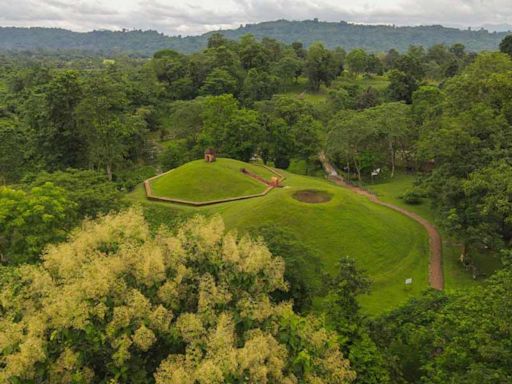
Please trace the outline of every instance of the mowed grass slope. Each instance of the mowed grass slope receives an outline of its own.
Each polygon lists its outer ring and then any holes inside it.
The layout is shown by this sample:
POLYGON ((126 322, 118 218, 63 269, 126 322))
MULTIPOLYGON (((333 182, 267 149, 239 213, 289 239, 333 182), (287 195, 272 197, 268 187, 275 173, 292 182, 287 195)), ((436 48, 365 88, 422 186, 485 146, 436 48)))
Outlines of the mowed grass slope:
MULTIPOLYGON (((189 215, 198 213, 207 215, 220 214, 224 219, 227 229, 242 233, 267 224, 275 224, 293 231, 297 237, 320 256, 324 271, 333 275, 336 271, 336 262, 343 256, 349 256, 355 259, 359 267, 365 270, 373 281, 372 293, 360 299, 365 311, 372 314, 379 313, 393 308, 428 287, 428 262, 429 254, 427 234, 419 224, 389 209, 372 203, 365 198, 321 179, 282 172, 286 175, 285 187, 273 190, 264 197, 200 208, 182 207, 178 205, 146 201, 143 190, 140 186, 129 196, 132 200, 157 207, 171 216, 179 212, 189 215), (292 196, 294 192, 305 189, 312 189, 324 191, 332 195, 332 201, 320 204, 309 204, 295 200, 292 196), (404 279, 413 277, 413 286, 405 290, 404 279)), ((322 306, 322 301, 320 297, 316 301, 318 306, 322 306)), ((316 274, 318 281, 324 277, 320 274, 316 274)), ((315 265, 311 265, 312 271, 317 269, 315 265)), ((189 173, 184 179, 191 178, 189 173)))
MULTIPOLYGON (((429 199, 423 199, 421 204, 413 205, 407 204, 400 198, 405 192, 414 188, 415 175, 398 174, 393 178, 385 178, 373 184, 367 185, 366 187, 376 193, 381 200, 385 201, 404 208, 416 213, 428 220, 435 225, 436 221, 429 199)), ((452 238, 438 225, 438 229, 443 239, 443 266, 445 281, 445 289, 469 288, 480 282, 472 278, 471 273, 464 269, 459 260, 461 244, 452 238)), ((489 276, 502 266, 499 255, 481 254, 473 254, 472 258, 479 271, 483 273, 485 276, 489 276)))
POLYGON ((157 196, 188 200, 196 202, 229 198, 247 195, 257 194, 262 192, 267 188, 264 184, 242 173, 240 168, 244 168, 269 180, 274 175, 265 168, 230 159, 219 158, 214 163, 208 163, 203 160, 198 160, 190 162, 171 171, 155 179, 150 182, 153 194, 157 196))

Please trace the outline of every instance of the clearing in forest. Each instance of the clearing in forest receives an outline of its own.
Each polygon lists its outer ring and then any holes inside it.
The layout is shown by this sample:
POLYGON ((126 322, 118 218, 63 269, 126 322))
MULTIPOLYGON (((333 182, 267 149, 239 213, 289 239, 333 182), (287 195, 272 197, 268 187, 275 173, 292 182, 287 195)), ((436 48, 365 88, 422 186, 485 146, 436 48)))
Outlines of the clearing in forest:
MULTIPOLYGON (((429 243, 427 234, 422 226, 409 218, 388 208, 380 206, 345 188, 341 188, 323 179, 298 175, 279 170, 286 178, 283 183, 284 187, 273 189, 264 197, 200 207, 194 207, 147 200, 142 184, 128 196, 132 199, 150 207, 156 220, 172 222, 173 218, 184 215, 204 214, 208 215, 219 214, 223 217, 227 229, 252 232, 258 228, 267 225, 276 225, 294 233, 299 240, 320 258, 322 273, 318 272, 316 261, 312 261, 310 277, 320 283, 324 277, 323 273, 335 274, 337 261, 345 255, 355 259, 359 267, 365 270, 373 281, 372 292, 360 300, 367 313, 378 313, 391 309, 417 295, 428 286, 429 243), (331 198, 318 203, 297 200, 297 194, 304 196, 304 191, 316 191, 315 196, 308 193, 307 200, 316 199, 318 194, 331 198), (413 285, 406 290, 403 282, 408 278, 413 278, 413 285)), ((271 178, 271 172, 256 165, 225 159, 218 159, 219 170, 212 168, 203 160, 191 162, 167 174, 161 181, 156 180, 151 184, 157 192, 193 199, 210 199, 260 191, 266 187, 241 173, 240 168, 244 167, 267 179, 271 178)), ((314 302, 321 307, 323 299, 319 296, 314 302)))

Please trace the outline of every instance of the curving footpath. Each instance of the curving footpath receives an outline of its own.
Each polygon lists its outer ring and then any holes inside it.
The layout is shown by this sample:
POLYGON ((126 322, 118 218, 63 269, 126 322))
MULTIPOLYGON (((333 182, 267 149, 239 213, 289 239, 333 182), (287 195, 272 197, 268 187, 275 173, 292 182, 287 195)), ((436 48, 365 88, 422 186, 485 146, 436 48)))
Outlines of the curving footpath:
POLYGON ((444 286, 444 278, 442 264, 442 242, 440 234, 434 226, 427 220, 415 213, 389 203, 379 200, 377 196, 361 188, 348 183, 337 173, 336 169, 332 166, 323 152, 318 155, 329 180, 358 194, 366 197, 371 201, 379 205, 384 206, 400 213, 414 220, 423 226, 426 230, 429 236, 430 253, 429 270, 429 281, 432 288, 439 290, 443 290, 444 286))

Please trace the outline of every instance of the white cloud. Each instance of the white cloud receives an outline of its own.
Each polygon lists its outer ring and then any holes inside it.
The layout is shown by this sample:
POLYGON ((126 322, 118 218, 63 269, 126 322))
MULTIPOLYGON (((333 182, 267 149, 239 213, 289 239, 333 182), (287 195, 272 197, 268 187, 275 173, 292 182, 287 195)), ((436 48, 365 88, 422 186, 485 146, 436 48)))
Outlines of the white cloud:
POLYGON ((119 29, 123 28, 154 29, 169 34, 197 34, 216 29, 237 27, 241 24, 252 23, 283 18, 297 20, 317 18, 328 21, 338 21, 343 20, 359 23, 381 23, 402 25, 437 24, 462 27, 501 24, 512 24, 512 1, 507 0, 304 0, 204 0, 23 0, 0 0, 0 26, 36 26, 61 27, 79 31, 85 31, 95 29, 119 29))

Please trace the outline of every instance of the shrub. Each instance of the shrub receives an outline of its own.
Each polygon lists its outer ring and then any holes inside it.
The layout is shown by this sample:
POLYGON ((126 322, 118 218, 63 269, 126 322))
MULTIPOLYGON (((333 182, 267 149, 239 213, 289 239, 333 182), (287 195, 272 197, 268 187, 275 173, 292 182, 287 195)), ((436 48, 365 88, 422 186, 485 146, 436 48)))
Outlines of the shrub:
POLYGON ((417 191, 411 190, 407 190, 400 198, 407 204, 412 205, 416 205, 421 204, 422 200, 422 195, 417 191))

